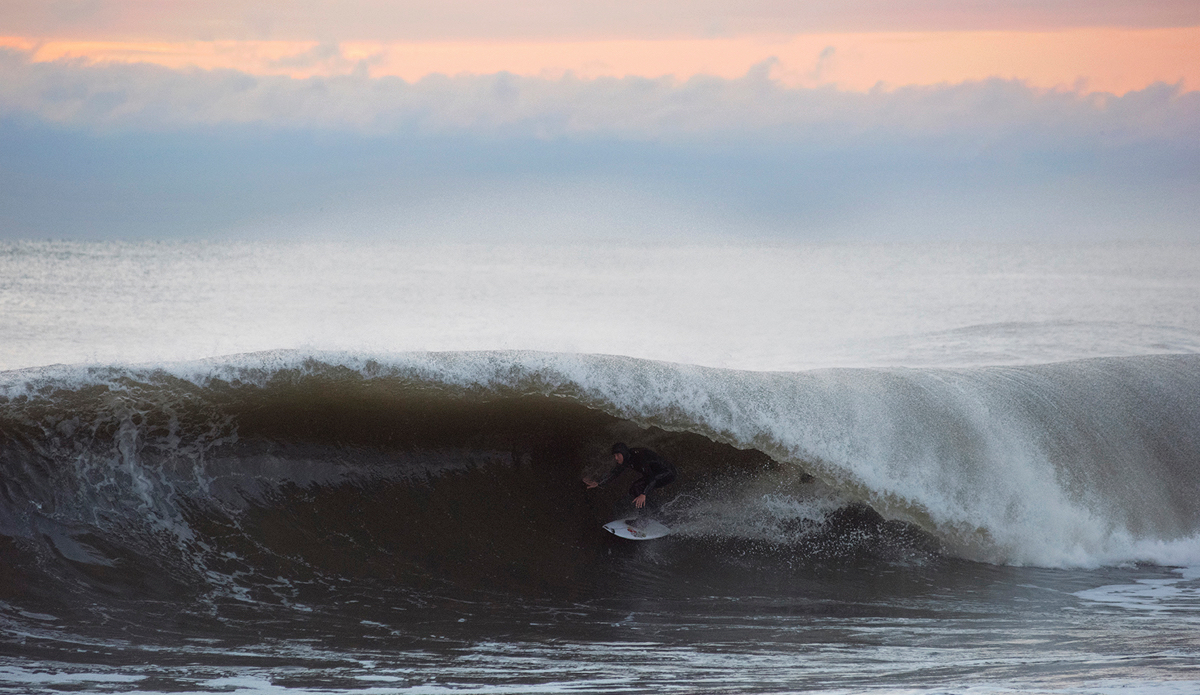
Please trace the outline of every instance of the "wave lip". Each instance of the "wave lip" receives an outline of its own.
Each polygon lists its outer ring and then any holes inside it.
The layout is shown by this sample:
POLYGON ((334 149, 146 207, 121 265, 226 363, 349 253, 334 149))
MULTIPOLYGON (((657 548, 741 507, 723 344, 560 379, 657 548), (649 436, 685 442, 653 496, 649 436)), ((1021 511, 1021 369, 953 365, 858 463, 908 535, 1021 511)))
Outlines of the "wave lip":
MULTIPOLYGON (((821 508, 794 479, 811 473, 827 493, 847 503, 864 503, 887 518, 917 525, 958 556, 990 562, 1050 566, 1091 566, 1142 561, 1176 564, 1200 563, 1200 470, 1200 355, 1172 355, 1096 359, 1046 365, 957 369, 831 369, 797 372, 746 372, 604 355, 522 352, 363 354, 283 351, 149 367, 59 367, 6 372, 0 385, 0 415, 5 425, 3 464, 10 476, 0 520, 11 536, 32 515, 62 524, 102 524, 130 505, 185 545, 195 541, 185 510, 198 498, 243 507, 274 493, 283 478, 290 485, 321 485, 399 475, 384 453, 396 450, 395 433, 436 423, 445 440, 422 444, 445 470, 489 468, 498 460, 519 470, 526 452, 496 448, 506 427, 535 429, 536 417, 572 432, 561 483, 568 482, 611 435, 688 434, 735 451, 756 452, 767 464, 739 473, 742 489, 721 511, 729 537, 745 536, 750 509, 821 508), (86 509, 45 487, 118 491, 86 509), (497 423, 445 424, 477 418, 482 406, 497 423), (255 470, 253 480, 229 483, 239 467, 255 470), (467 432, 484 446, 452 439, 467 432)), ((422 476, 438 475, 409 455, 422 476)))

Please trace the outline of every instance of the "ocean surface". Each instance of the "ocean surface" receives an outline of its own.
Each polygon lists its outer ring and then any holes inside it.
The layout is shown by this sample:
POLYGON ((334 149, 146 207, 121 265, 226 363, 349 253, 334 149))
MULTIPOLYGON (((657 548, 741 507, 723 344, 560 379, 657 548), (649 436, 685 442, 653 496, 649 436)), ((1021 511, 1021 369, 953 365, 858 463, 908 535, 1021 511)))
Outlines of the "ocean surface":
POLYGON ((1200 245, 1143 244, 1077 246, 960 244, 479 245, 282 242, 0 243, 0 692, 271 693, 1200 693, 1200 245), (624 542, 600 526, 632 512, 623 480, 593 491, 579 481, 610 468, 609 446, 619 440, 656 449, 680 470, 655 515, 675 530, 658 541, 624 542))

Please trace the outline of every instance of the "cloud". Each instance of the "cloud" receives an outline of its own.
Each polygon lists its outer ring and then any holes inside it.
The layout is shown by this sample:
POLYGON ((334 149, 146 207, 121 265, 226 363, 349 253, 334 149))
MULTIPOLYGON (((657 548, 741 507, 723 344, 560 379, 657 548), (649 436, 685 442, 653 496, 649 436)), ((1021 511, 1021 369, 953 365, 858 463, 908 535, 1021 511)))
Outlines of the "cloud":
POLYGON ((339 45, 335 43, 322 43, 298 54, 286 56, 275 60, 270 60, 268 64, 272 67, 286 69, 303 68, 307 69, 316 66, 322 66, 331 63, 342 63, 346 60, 339 45))
POLYGON ((172 69, 232 70, 259 76, 279 76, 297 79, 356 74, 375 77, 392 76, 413 82, 432 74, 494 75, 503 72, 529 77, 574 75, 583 79, 670 76, 683 80, 705 75, 734 80, 769 58, 776 60, 768 72, 785 86, 832 86, 866 92, 881 82, 893 85, 929 85, 981 80, 996 76, 1023 80, 1039 88, 1057 88, 1084 80, 1094 90, 1123 94, 1159 81, 1200 86, 1200 28, 1120 29, 1103 28, 1026 32, 971 31, 753 35, 713 39, 613 40, 589 41, 416 41, 400 42, 272 41, 43 40, 36 37, 0 36, 0 46, 29 52, 32 61, 83 60, 92 64, 149 63, 172 69))
MULTIPOLYGON (((1200 142, 1200 93, 1160 84, 1122 96, 1057 90, 1036 90, 1019 81, 993 79, 954 85, 916 86, 859 93, 827 88, 788 88, 771 79, 772 59, 734 80, 702 76, 683 81, 667 78, 546 78, 511 75, 432 75, 415 82, 351 75, 303 79, 252 75, 230 70, 176 70, 145 64, 87 64, 69 61, 34 63, 22 52, 0 50, 0 114, 22 115, 71 127, 98 130, 172 130, 235 124, 255 124, 270 128, 338 130, 371 134, 408 133, 422 135, 468 134, 493 137, 552 138, 593 136, 670 142, 703 139, 760 142, 805 142, 837 148, 875 139, 919 141, 934 147, 966 148, 976 154, 1009 142, 1022 150, 1120 146, 1140 142, 1200 142)), ((324 46, 290 60, 342 60, 335 46, 324 46)))
POLYGON ((334 4, 321 0, 223 0, 160 2, 129 0, 5 0, 5 29, 10 34, 97 39, 137 37, 156 40, 264 39, 305 40, 517 40, 692 37, 757 33, 846 31, 1044 30, 1077 27, 1155 27, 1200 25, 1200 7, 1192 0, 1044 0, 1034 3, 1023 0, 855 0, 802 3, 773 0, 610 0, 606 2, 523 0, 492 2, 485 0, 346 0, 334 4))
MULTIPOLYGON (((736 79, 542 78, 508 74, 432 76, 415 82, 355 75, 301 80, 229 71, 175 70, 149 65, 92 65, 75 62, 32 63, 24 53, 0 54, 0 235, 103 236, 205 235, 215 233, 342 233, 420 236, 746 234, 879 238, 1070 235, 1096 237, 1200 237, 1200 94, 1161 84, 1123 95, 1037 90, 1021 82, 1000 80, 866 92, 784 87, 772 78, 769 62, 736 79)), ((329 49, 311 59, 337 58, 329 49)))
POLYGON ((811 80, 818 83, 824 81, 824 75, 829 68, 833 60, 836 53, 836 48, 832 45, 824 47, 819 54, 815 65, 809 76, 811 80))

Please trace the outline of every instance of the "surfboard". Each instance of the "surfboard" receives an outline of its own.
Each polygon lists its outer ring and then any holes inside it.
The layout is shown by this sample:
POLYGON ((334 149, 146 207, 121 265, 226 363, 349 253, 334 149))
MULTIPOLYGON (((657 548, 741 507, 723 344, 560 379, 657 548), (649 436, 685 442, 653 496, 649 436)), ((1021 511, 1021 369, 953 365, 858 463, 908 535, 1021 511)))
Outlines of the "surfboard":
POLYGON ((615 520, 604 525, 604 529, 619 537, 632 540, 648 540, 663 537, 670 533, 671 529, 657 521, 650 519, 629 518, 615 520))

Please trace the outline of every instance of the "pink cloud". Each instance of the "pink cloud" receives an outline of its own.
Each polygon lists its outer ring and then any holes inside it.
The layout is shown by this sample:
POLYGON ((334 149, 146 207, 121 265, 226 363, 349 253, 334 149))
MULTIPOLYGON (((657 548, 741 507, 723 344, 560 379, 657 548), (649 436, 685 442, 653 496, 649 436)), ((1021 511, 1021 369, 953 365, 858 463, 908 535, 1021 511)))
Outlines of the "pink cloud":
POLYGON ((531 0, 344 0, 335 4, 320 0, 174 0, 168 3, 151 0, 8 0, 4 5, 4 33, 81 40, 196 40, 381 41, 548 41, 704 38, 766 33, 829 33, 899 31, 1015 31, 1102 27, 1154 28, 1200 25, 1200 4, 1192 0, 1043 0, 1036 2, 993 0, 850 0, 803 3, 784 0, 613 0, 602 2, 531 0))
POLYGON ((771 76, 786 86, 832 86, 858 92, 884 86, 950 84, 993 78, 1022 80, 1035 87, 1125 93, 1161 81, 1189 88, 1200 86, 1200 27, 1154 29, 1121 29, 1099 28, 1036 32, 965 31, 813 34, 648 40, 532 41, 319 42, 315 41, 98 41, 38 40, 26 37, 0 38, 0 45, 29 52, 35 62, 69 59, 93 63, 151 63, 172 68, 233 69, 256 75, 279 75, 297 78, 354 74, 399 77, 411 82, 432 74, 492 74, 506 72, 518 75, 557 77, 568 74, 583 79, 636 76, 687 79, 700 75, 734 79, 767 60, 772 60, 771 76))

